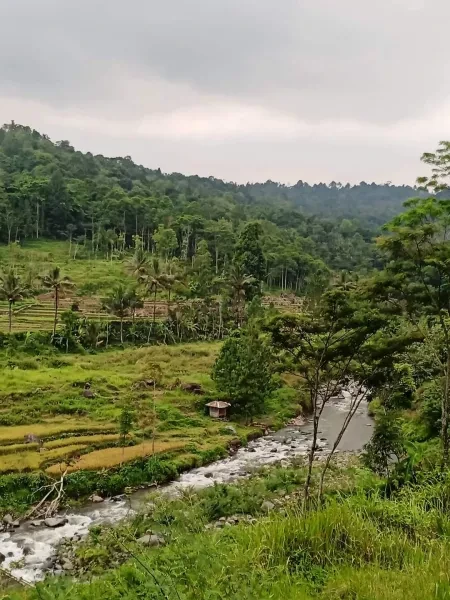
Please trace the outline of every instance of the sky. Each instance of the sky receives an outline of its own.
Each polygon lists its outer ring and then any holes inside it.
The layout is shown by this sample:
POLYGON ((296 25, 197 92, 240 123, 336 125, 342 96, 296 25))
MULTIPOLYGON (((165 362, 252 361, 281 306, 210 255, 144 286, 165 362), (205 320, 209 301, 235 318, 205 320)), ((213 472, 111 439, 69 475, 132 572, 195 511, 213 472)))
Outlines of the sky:
POLYGON ((130 156, 137 162, 151 168, 215 177, 238 182, 275 180, 293 184, 300 179, 312 183, 321 181, 414 183, 416 176, 428 173, 420 161, 421 153, 434 150, 441 139, 450 139, 450 84, 447 47, 450 0, 198 0, 0 0, 0 121, 22 123, 49 135, 54 140, 67 139, 78 149, 108 156, 130 156))

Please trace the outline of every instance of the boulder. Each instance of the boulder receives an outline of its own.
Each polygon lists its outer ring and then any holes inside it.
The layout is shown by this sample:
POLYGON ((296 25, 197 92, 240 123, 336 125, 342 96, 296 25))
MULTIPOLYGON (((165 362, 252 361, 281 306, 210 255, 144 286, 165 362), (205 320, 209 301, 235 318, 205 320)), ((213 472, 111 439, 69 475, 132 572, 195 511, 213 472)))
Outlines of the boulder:
POLYGON ((23 552, 24 556, 27 556, 35 554, 34 549, 29 545, 25 545, 23 548, 23 552))
POLYGON ((3 518, 3 523, 4 523, 11 526, 12 525, 14 521, 13 517, 10 514, 6 514, 3 518))
POLYGON ((46 518, 44 521, 45 526, 51 528, 56 528, 61 527, 68 523, 68 519, 65 517, 55 517, 51 518, 46 518))
POLYGON ((185 384, 181 384, 181 389, 182 389, 187 392, 198 395, 202 395, 205 393, 201 385, 197 383, 183 383, 185 384))
POLYGON ((62 569, 66 571, 71 571, 74 569, 74 565, 73 564, 70 560, 67 559, 63 561, 62 565, 62 569))
POLYGON ((38 527, 42 526, 43 522, 42 520, 34 520, 30 522, 30 525, 33 527, 38 527))
POLYGON ((164 537, 156 534, 146 534, 136 541, 142 545, 152 547, 158 547, 164 545, 165 545, 166 542, 164 537))
POLYGON ((204 476, 207 478, 212 478, 214 477, 214 473, 210 472, 206 472, 204 476))
POLYGON ((42 567, 43 571, 48 571, 53 570, 54 567, 56 563, 56 558, 54 557, 48 557, 44 562, 42 567))
POLYGON ((278 448, 276 447, 273 448, 269 451, 272 453, 276 453, 278 452, 278 448))
POLYGON ((272 502, 268 501, 264 501, 261 505, 261 509, 266 512, 268 512, 274 509, 275 507, 275 506, 272 502))
POLYGON ((104 498, 98 495, 95 494, 91 496, 90 500, 94 503, 100 503, 104 502, 104 498))
POLYGON ((6 556, 2 553, 0 551, 0 564, 1 564, 6 560, 6 556))

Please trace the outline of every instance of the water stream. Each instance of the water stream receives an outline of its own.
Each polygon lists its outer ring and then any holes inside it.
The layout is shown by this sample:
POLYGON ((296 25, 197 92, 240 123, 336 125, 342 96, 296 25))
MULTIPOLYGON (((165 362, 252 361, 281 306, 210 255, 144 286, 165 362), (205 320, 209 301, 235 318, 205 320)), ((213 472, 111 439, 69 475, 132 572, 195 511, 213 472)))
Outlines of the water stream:
MULTIPOLYGON (((64 526, 53 529, 42 526, 35 527, 29 522, 25 522, 16 530, 0 533, 0 553, 6 557, 1 566, 15 576, 29 582, 33 582, 43 578, 62 539, 85 536, 91 526, 103 523, 115 523, 126 518, 144 506, 148 494, 148 490, 135 492, 130 498, 117 501, 107 500, 100 504, 90 504, 62 513, 68 520, 64 526)), ((250 442, 247 447, 239 449, 236 454, 206 466, 194 469, 181 475, 179 479, 161 489, 162 493, 173 494, 184 488, 200 489, 212 485, 216 482, 226 483, 247 477, 257 469, 263 466, 291 460, 296 457, 306 455, 311 444, 312 436, 312 424, 308 422, 300 426, 290 425, 275 433, 250 442)), ((320 424, 320 431, 318 444, 320 453, 326 454, 330 445, 335 439, 346 416, 351 398, 350 392, 344 390, 342 399, 330 402, 324 409, 320 424)), ((367 412, 367 404, 363 402, 351 422, 338 448, 338 452, 349 451, 359 451, 370 438, 372 433, 372 421, 367 412)))

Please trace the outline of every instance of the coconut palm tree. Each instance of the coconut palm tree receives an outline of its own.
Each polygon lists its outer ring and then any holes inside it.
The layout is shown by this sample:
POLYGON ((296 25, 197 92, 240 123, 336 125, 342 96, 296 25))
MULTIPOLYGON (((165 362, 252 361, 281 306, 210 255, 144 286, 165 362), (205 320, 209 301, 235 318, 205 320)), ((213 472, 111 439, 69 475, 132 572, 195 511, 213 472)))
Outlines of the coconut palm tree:
POLYGON ((140 244, 136 249, 133 255, 126 260, 126 267, 129 272, 133 275, 138 277, 146 273, 148 264, 148 254, 140 244))
POLYGON ((28 290, 25 284, 24 285, 13 267, 10 267, 6 272, 0 275, 0 299, 8 301, 9 334, 12 330, 12 319, 13 305, 24 298, 28 290))
POLYGON ((120 322, 120 340, 123 345, 123 322, 126 317, 128 317, 134 305, 136 296, 136 291, 128 288, 121 284, 119 284, 113 291, 111 295, 104 300, 103 307, 109 313, 119 318, 120 322))
POLYGON ((58 314, 60 295, 69 289, 73 288, 74 284, 67 276, 63 277, 62 278, 60 268, 54 265, 48 273, 41 278, 43 286, 48 289, 53 291, 54 305, 54 313, 53 336, 55 336, 58 319, 58 314))
POLYGON ((237 264, 234 264, 230 271, 227 282, 230 289, 230 292, 233 308, 236 315, 236 323, 238 327, 241 327, 243 322, 246 292, 246 287, 250 284, 254 282, 254 278, 245 274, 241 266, 237 264))
POLYGON ((161 270, 161 260, 157 257, 153 257, 151 263, 147 265, 146 271, 140 274, 138 278, 139 283, 142 283, 146 288, 149 295, 153 297, 153 324, 156 322, 156 307, 158 290, 163 287, 163 279, 164 275, 161 270))

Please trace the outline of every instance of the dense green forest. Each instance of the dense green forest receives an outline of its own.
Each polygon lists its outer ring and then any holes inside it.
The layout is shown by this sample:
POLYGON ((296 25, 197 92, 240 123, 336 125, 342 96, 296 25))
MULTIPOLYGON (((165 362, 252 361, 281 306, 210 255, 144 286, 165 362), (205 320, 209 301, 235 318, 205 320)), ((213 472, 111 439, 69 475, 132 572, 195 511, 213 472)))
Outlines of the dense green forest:
POLYGON ((355 186, 333 183, 310 185, 299 181, 294 187, 273 183, 238 185, 213 178, 187 177, 176 173, 167 174, 135 164, 130 157, 107 158, 77 151, 66 141, 54 142, 31 128, 12 123, 0 129, 0 241, 11 242, 46 237, 70 240, 77 252, 80 248, 96 256, 120 257, 121 252, 134 245, 134 236, 138 236, 145 249, 187 261, 192 260, 201 241, 205 240, 213 257, 216 273, 222 272, 229 263, 239 231, 247 220, 259 220, 263 233, 261 237, 266 262, 264 275, 267 285, 298 291, 300 283, 305 277, 314 278, 328 270, 365 270, 374 264, 371 241, 380 225, 399 212, 404 201, 416 193, 412 187, 360 183, 355 186))

